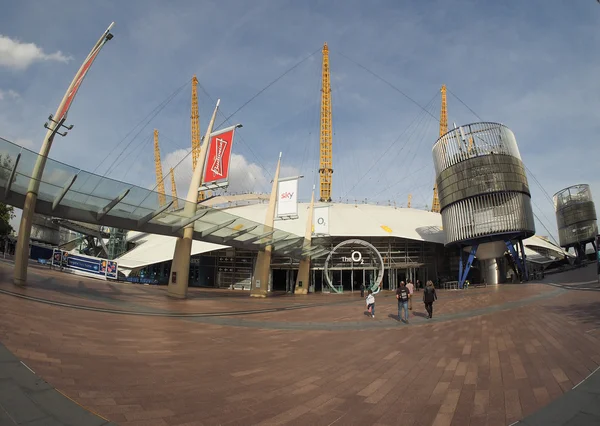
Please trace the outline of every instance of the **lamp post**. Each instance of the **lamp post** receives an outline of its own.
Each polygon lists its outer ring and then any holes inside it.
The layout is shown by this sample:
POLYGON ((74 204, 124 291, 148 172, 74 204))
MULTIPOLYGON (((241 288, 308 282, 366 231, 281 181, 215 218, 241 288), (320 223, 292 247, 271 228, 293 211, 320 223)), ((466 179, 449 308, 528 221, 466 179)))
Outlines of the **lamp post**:
POLYGON ((59 105, 55 115, 49 117, 49 121, 43 126, 48 129, 34 166, 24 204, 21 218, 15 253, 14 284, 22 286, 26 284, 30 237, 33 217, 40 184, 47 158, 53 141, 56 134, 66 137, 67 131, 60 132, 60 129, 71 130, 74 126, 65 126, 64 123, 71 105, 84 78, 96 57, 106 42, 112 39, 113 35, 110 31, 114 25, 113 21, 96 43, 75 75, 59 105))

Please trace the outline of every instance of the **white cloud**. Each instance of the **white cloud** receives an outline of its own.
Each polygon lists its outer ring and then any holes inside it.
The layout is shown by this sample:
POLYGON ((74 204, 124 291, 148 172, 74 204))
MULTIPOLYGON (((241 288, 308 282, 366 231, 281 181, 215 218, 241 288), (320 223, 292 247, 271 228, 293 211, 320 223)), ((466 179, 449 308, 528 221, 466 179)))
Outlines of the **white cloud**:
POLYGON ((7 90, 9 91, 3 91, 1 88, 0 91, 0 100, 8 99, 12 99, 15 100, 20 98, 20 94, 17 92, 11 89, 7 90))
POLYGON ((264 188, 267 183, 268 185, 268 180, 264 173, 263 169, 257 164, 248 162, 245 157, 239 154, 232 154, 230 166, 230 181, 229 192, 258 191, 264 188))
MULTIPOLYGON (((264 171, 259 165, 247 161, 243 155, 233 153, 231 157, 229 179, 229 186, 227 191, 230 193, 249 192, 258 192, 263 191, 269 184, 269 180, 265 175, 264 171)), ((185 198, 187 193, 192 175, 192 164, 191 155, 188 155, 188 150, 180 149, 169 153, 162 157, 163 176, 165 184, 165 192, 171 195, 171 185, 170 168, 173 167, 175 176, 178 198, 185 198)), ((288 168, 292 175, 298 174, 298 170, 293 168, 288 168)))
POLYGON ((44 61, 48 61, 67 62, 73 58, 66 56, 60 51, 55 52, 47 55, 42 49, 33 43, 26 43, 14 40, 7 36, 0 35, 0 67, 4 67, 16 70, 23 70, 27 68, 35 62, 44 61))

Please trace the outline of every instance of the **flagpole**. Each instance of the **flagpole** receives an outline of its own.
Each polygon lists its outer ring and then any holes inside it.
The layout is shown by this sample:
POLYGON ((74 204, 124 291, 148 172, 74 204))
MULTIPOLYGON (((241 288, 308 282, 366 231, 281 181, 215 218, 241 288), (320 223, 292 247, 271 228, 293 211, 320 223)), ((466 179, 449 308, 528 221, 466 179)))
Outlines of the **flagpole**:
POLYGON ((96 43, 73 78, 58 107, 55 115, 49 117, 49 123, 45 124, 47 132, 33 169, 24 203, 15 251, 14 284, 21 286, 26 285, 30 238, 32 223, 40 185, 47 158, 56 134, 66 136, 67 132, 59 133, 63 127, 67 130, 71 130, 73 126, 65 126, 64 123, 73 100, 86 74, 99 52, 106 42, 112 39, 113 35, 110 31, 114 25, 113 21, 96 43))

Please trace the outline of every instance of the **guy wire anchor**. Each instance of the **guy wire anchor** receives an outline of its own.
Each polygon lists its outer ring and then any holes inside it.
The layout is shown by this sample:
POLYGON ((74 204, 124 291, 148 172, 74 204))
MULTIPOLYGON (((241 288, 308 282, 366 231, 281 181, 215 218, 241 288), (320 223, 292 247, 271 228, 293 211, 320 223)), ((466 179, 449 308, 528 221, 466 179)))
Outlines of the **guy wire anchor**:
POLYGON ((55 128, 51 129, 50 128, 47 121, 44 125, 45 128, 51 130, 52 130, 52 137, 56 134, 60 135, 61 136, 66 136, 68 132, 66 132, 72 130, 74 126, 73 125, 67 126, 64 125, 65 117, 58 121, 54 120, 52 114, 49 114, 51 115, 47 118, 54 123, 55 123, 55 128), (66 131, 62 133, 58 131, 58 130, 62 128, 63 126, 67 131, 66 131))

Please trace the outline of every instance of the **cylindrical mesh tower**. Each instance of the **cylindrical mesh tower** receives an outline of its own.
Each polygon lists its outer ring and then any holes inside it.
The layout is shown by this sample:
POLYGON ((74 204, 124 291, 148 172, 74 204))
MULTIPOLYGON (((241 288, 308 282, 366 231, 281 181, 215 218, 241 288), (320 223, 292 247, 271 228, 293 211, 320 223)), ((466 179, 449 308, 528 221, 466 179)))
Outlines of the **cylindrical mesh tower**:
POLYGON ((433 153, 443 226, 446 237, 446 244, 460 243, 467 244, 479 242, 526 238, 536 233, 527 178, 514 135, 506 126, 495 123, 483 122, 466 125, 452 130, 439 138, 433 148, 433 153))
POLYGON ((567 248, 594 241, 598 232, 596 211, 589 185, 585 184, 580 184, 569 187, 557 192, 553 197, 557 221, 559 237, 559 242, 562 247, 567 248))

